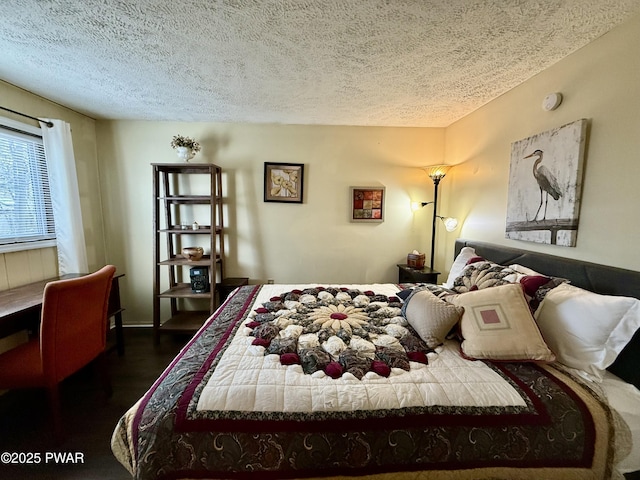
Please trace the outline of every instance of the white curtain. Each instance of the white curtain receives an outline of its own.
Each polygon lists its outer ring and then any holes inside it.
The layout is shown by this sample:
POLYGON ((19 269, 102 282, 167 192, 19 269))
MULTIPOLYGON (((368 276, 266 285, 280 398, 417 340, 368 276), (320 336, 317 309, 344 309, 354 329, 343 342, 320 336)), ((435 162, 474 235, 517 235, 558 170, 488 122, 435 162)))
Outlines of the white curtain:
POLYGON ((42 133, 47 165, 56 233, 59 274, 78 273, 88 273, 88 266, 80 202, 75 160, 71 136, 71 129, 69 124, 61 120, 45 119, 55 125, 51 128, 41 122, 42 133))

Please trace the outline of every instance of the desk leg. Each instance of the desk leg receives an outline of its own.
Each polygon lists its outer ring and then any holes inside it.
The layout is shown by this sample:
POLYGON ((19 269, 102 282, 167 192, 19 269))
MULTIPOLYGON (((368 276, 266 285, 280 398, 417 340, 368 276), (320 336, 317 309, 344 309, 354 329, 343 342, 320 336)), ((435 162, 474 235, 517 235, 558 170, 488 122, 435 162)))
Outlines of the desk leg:
POLYGON ((123 325, 122 312, 123 310, 121 306, 119 286, 119 278, 125 275, 121 274, 113 277, 109 300, 108 312, 107 314, 108 318, 114 317, 116 341, 116 345, 119 357, 120 356, 124 355, 124 342, 123 325))
POLYGON ((118 312, 114 317, 115 324, 116 342, 117 351, 119 356, 124 355, 124 339, 123 328, 122 313, 118 312))

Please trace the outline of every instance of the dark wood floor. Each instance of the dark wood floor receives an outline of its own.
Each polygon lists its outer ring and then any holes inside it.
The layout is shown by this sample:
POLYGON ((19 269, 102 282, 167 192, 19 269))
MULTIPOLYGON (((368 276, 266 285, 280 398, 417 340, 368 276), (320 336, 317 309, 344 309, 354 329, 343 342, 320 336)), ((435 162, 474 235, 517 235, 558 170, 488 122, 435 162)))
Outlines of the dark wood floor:
MULTIPOLYGON (((146 391, 187 341, 186 337, 162 336, 160 347, 153 347, 152 329, 125 329, 126 353, 120 358, 114 350, 107 354, 114 394, 108 400, 104 395, 98 376, 93 368, 88 368, 64 381, 61 387, 63 415, 66 427, 66 437, 60 445, 54 445, 49 424, 46 397, 43 391, 36 390, 12 391, 0 396, 0 456, 5 452, 19 454, 40 453, 41 460, 39 464, 19 465, 0 464, 0 479, 61 480, 130 480, 131 476, 111 453, 110 444, 111 435, 118 420, 146 391), (46 452, 60 452, 85 459, 83 463, 55 464, 52 460, 45 464, 46 452)), ((627 480, 640 480, 640 472, 626 476, 627 480)))
POLYGON ((65 439, 58 445, 53 444, 48 415, 48 407, 44 390, 11 391, 0 397, 0 456, 5 452, 22 454, 23 459, 30 453, 40 453, 40 464, 16 465, 0 463, 0 479, 69 479, 86 480, 99 479, 118 480, 132 479, 111 453, 110 444, 111 435, 118 420, 145 392, 187 341, 186 337, 162 336, 160 346, 154 348, 152 329, 125 329, 125 355, 120 357, 114 350, 107 355, 113 390, 111 398, 106 398, 96 371, 90 367, 79 372, 62 383, 61 389, 63 417, 65 424, 65 439), (71 453, 73 458, 83 459, 84 463, 57 464, 52 460, 45 462, 46 452, 58 452, 71 453))

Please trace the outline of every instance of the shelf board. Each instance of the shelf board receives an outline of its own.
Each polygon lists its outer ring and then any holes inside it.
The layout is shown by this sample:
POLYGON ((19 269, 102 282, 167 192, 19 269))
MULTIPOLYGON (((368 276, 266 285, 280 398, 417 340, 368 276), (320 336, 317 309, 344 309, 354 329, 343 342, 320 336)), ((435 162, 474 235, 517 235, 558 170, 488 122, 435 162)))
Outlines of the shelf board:
POLYGON ((198 174, 209 173, 216 173, 221 171, 221 167, 215 164, 199 163, 152 163, 156 170, 160 172, 173 173, 194 173, 198 174))
POLYGON ((158 198, 158 200, 174 204, 202 204, 211 205, 211 195, 171 195, 169 196, 163 196, 158 198))
MULTIPOLYGON (((193 228, 183 229, 178 226, 173 226, 168 229, 159 229, 158 232, 161 233, 168 233, 181 235, 202 234, 210 234, 213 232, 209 226, 201 226, 196 230, 191 229, 193 228)), ((220 234, 222 231, 222 227, 216 225, 215 229, 215 233, 220 234)))
POLYGON ((208 318, 211 314, 207 311, 181 311, 161 324, 160 329, 161 332, 182 333, 189 333, 197 331, 208 318))
POLYGON ((194 293, 192 292, 190 283, 180 283, 175 286, 168 289, 162 292, 158 296, 161 298, 194 298, 211 299, 212 292, 210 291, 206 293, 194 293))
MULTIPOLYGON (((201 259, 197 260, 189 260, 181 255, 177 255, 176 257, 169 259, 164 260, 159 262, 158 265, 173 266, 211 266, 212 261, 209 255, 204 255, 201 259)), ((217 254, 214 263, 221 263, 221 257, 217 254)))

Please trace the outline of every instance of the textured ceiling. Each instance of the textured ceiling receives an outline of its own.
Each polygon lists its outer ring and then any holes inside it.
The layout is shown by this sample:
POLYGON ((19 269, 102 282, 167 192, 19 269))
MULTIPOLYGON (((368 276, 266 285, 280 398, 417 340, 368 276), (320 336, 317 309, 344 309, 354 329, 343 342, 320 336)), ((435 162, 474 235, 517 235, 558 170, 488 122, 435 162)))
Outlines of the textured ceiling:
POLYGON ((97 118, 187 121, 445 127, 524 81, 613 28, 640 9, 639 0, 135 0, 0 0, 0 79, 97 118))

